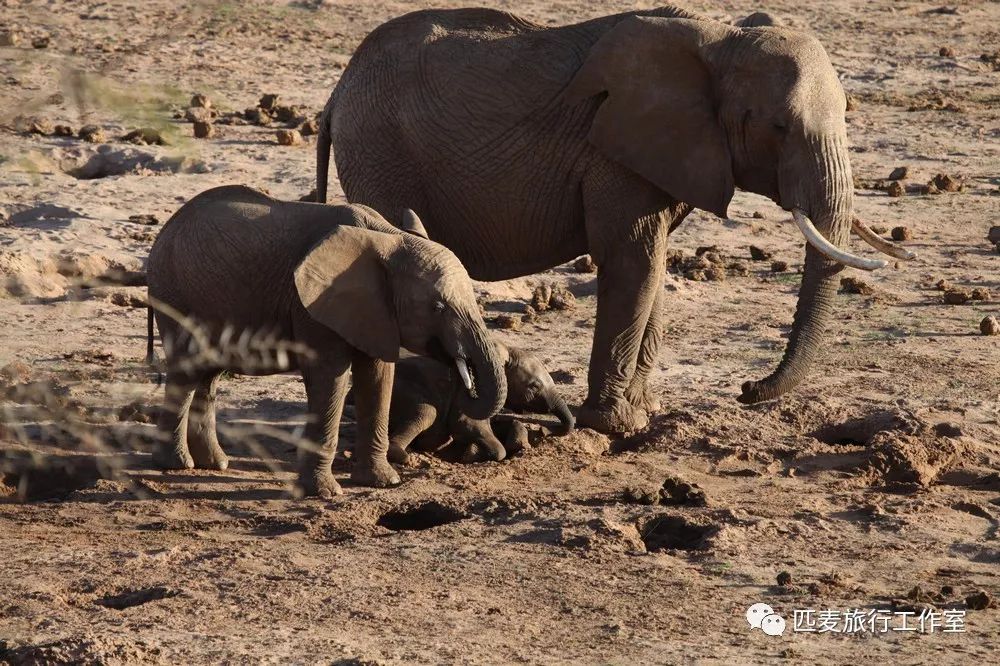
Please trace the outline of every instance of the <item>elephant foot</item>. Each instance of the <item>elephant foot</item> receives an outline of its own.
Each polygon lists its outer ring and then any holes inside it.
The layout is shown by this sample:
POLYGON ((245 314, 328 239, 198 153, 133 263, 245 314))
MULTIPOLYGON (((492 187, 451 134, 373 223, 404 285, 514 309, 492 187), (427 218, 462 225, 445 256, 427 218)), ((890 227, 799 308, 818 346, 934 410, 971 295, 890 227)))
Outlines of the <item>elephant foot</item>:
POLYGON ((646 385, 641 391, 626 392, 626 399, 636 408, 644 411, 649 415, 654 414, 659 412, 661 408, 661 403, 658 397, 650 389, 646 385))
POLYGON ((510 428, 504 441, 504 446, 508 453, 515 453, 530 447, 530 442, 528 430, 521 421, 513 420, 511 424, 510 428))
POLYGON ((403 448, 397 445, 390 443, 387 455, 389 462, 397 465, 408 466, 412 466, 413 462, 411 459, 411 455, 403 448))
POLYGON ((466 449, 461 458, 462 463, 467 464, 481 462, 496 461, 500 461, 506 458, 507 453, 504 447, 498 443, 495 445, 490 445, 482 443, 472 443, 466 449))
POLYGON ((206 445, 203 449, 196 446, 191 446, 191 456, 195 467, 199 469, 222 471, 227 470, 229 463, 229 459, 217 442, 212 444, 206 445))
POLYGON ((352 482, 361 485, 380 488, 395 486, 401 483, 400 476, 387 460, 381 460, 369 463, 356 462, 352 471, 351 478, 352 482))
POLYGON ((195 465, 194 461, 188 451, 179 447, 170 445, 162 445, 153 450, 152 459, 155 465, 164 470, 180 470, 193 469, 195 465))
POLYGON ((648 416, 645 410, 637 407, 623 399, 619 399, 610 405, 601 405, 595 408, 585 403, 578 411, 577 422, 579 426, 590 428, 609 435, 622 435, 640 431, 648 425, 648 416))
POLYGON ((297 489, 304 497, 318 497, 324 499, 331 499, 336 496, 343 494, 342 488, 328 469, 318 470, 312 468, 301 470, 297 484, 297 489))

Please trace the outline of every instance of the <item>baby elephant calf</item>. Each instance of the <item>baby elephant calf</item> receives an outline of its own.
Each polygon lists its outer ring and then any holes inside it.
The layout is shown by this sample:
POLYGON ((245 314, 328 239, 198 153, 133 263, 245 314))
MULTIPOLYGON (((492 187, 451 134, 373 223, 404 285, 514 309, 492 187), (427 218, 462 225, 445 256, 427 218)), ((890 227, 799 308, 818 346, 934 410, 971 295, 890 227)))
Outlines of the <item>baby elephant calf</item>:
MULTIPOLYGON (((389 460, 398 464, 406 464, 409 458, 408 447, 415 442, 418 449, 429 451, 437 450, 449 443, 466 452, 463 461, 503 460, 507 453, 504 444, 497 437, 489 419, 477 419, 468 411, 468 398, 455 376, 446 366, 421 358, 406 358, 397 363, 389 419, 389 460)), ((539 358, 525 351, 494 342, 494 346, 502 362, 507 382, 507 394, 505 407, 513 411, 528 411, 554 414, 560 419, 563 434, 573 431, 575 420, 565 401, 557 392, 553 380, 539 358)))
POLYGON ((216 436, 216 386, 222 372, 261 375, 296 370, 302 372, 310 416, 306 431, 307 449, 300 461, 299 485, 305 494, 328 496, 341 491, 331 472, 349 374, 353 376, 358 431, 352 478, 355 483, 376 486, 398 485, 400 478, 387 460, 389 403, 395 362, 401 347, 457 367, 469 397, 462 404, 473 417, 488 419, 503 406, 507 389, 503 363, 489 339, 467 273, 451 251, 418 235, 423 228, 412 211, 407 216, 414 233, 402 233, 370 208, 279 201, 243 186, 210 189, 188 202, 164 225, 150 252, 147 267, 149 294, 166 353, 166 403, 159 424, 162 441, 154 457, 163 467, 224 469, 229 464, 216 436))

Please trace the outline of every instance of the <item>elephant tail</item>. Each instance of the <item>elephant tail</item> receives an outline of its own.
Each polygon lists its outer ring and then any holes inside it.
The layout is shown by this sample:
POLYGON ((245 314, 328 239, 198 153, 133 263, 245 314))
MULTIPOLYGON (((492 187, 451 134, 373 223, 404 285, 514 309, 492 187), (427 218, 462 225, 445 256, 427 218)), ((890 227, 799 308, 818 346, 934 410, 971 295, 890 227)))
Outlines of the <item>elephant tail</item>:
POLYGON ((152 305, 147 305, 147 346, 145 362, 151 368, 155 366, 157 360, 154 350, 154 310, 152 305))
POLYGON ((318 124, 317 145, 317 164, 316 202, 321 203, 327 203, 327 193, 331 147, 330 120, 333 98, 330 99, 320 116, 318 124))

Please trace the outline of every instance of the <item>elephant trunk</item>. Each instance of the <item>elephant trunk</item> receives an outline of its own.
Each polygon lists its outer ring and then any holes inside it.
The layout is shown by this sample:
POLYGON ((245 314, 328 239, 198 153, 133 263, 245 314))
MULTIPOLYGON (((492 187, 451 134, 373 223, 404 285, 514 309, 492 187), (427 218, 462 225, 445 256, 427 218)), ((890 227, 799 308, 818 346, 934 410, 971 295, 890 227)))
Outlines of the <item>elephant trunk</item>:
POLYGON ((463 391, 460 395, 460 407, 463 413, 473 419, 488 419, 501 410, 506 399, 507 383, 503 362, 488 337, 484 326, 480 322, 479 326, 471 325, 474 330, 461 347, 464 360, 472 375, 473 395, 463 391))
POLYGON ((549 413, 558 417, 562 425, 562 429, 560 434, 568 434, 573 431, 575 424, 575 419, 566 402, 555 390, 550 388, 543 396, 549 413))
MULTIPOLYGON (((751 404, 775 398, 794 388, 805 376, 821 348, 826 329, 831 317, 839 281, 837 276, 845 266, 821 252, 812 244, 807 244, 803 277, 793 324, 783 358, 773 373, 763 380, 744 382, 739 402, 751 404)), ((852 225, 853 185, 851 171, 844 142, 836 139, 820 141, 815 153, 819 158, 813 163, 814 173, 807 175, 802 182, 803 192, 791 195, 791 206, 805 210, 823 237, 839 248, 847 247, 852 225)))

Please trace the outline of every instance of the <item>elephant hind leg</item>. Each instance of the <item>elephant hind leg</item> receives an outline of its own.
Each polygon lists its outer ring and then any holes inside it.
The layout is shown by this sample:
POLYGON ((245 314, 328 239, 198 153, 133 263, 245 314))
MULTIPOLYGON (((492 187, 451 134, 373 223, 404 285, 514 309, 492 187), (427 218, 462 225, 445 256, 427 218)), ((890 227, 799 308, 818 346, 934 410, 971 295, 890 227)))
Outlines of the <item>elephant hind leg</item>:
POLYGON ((218 442, 216 423, 216 394, 220 374, 217 373, 201 380, 196 388, 191 405, 187 431, 190 453, 196 468, 218 470, 226 470, 229 463, 228 458, 218 442))
POLYGON ((158 441, 153 453, 153 461, 160 467, 166 469, 193 469, 194 463, 188 447, 188 428, 190 407, 194 397, 196 385, 186 376, 168 372, 165 384, 165 402, 158 418, 157 431, 158 441))

